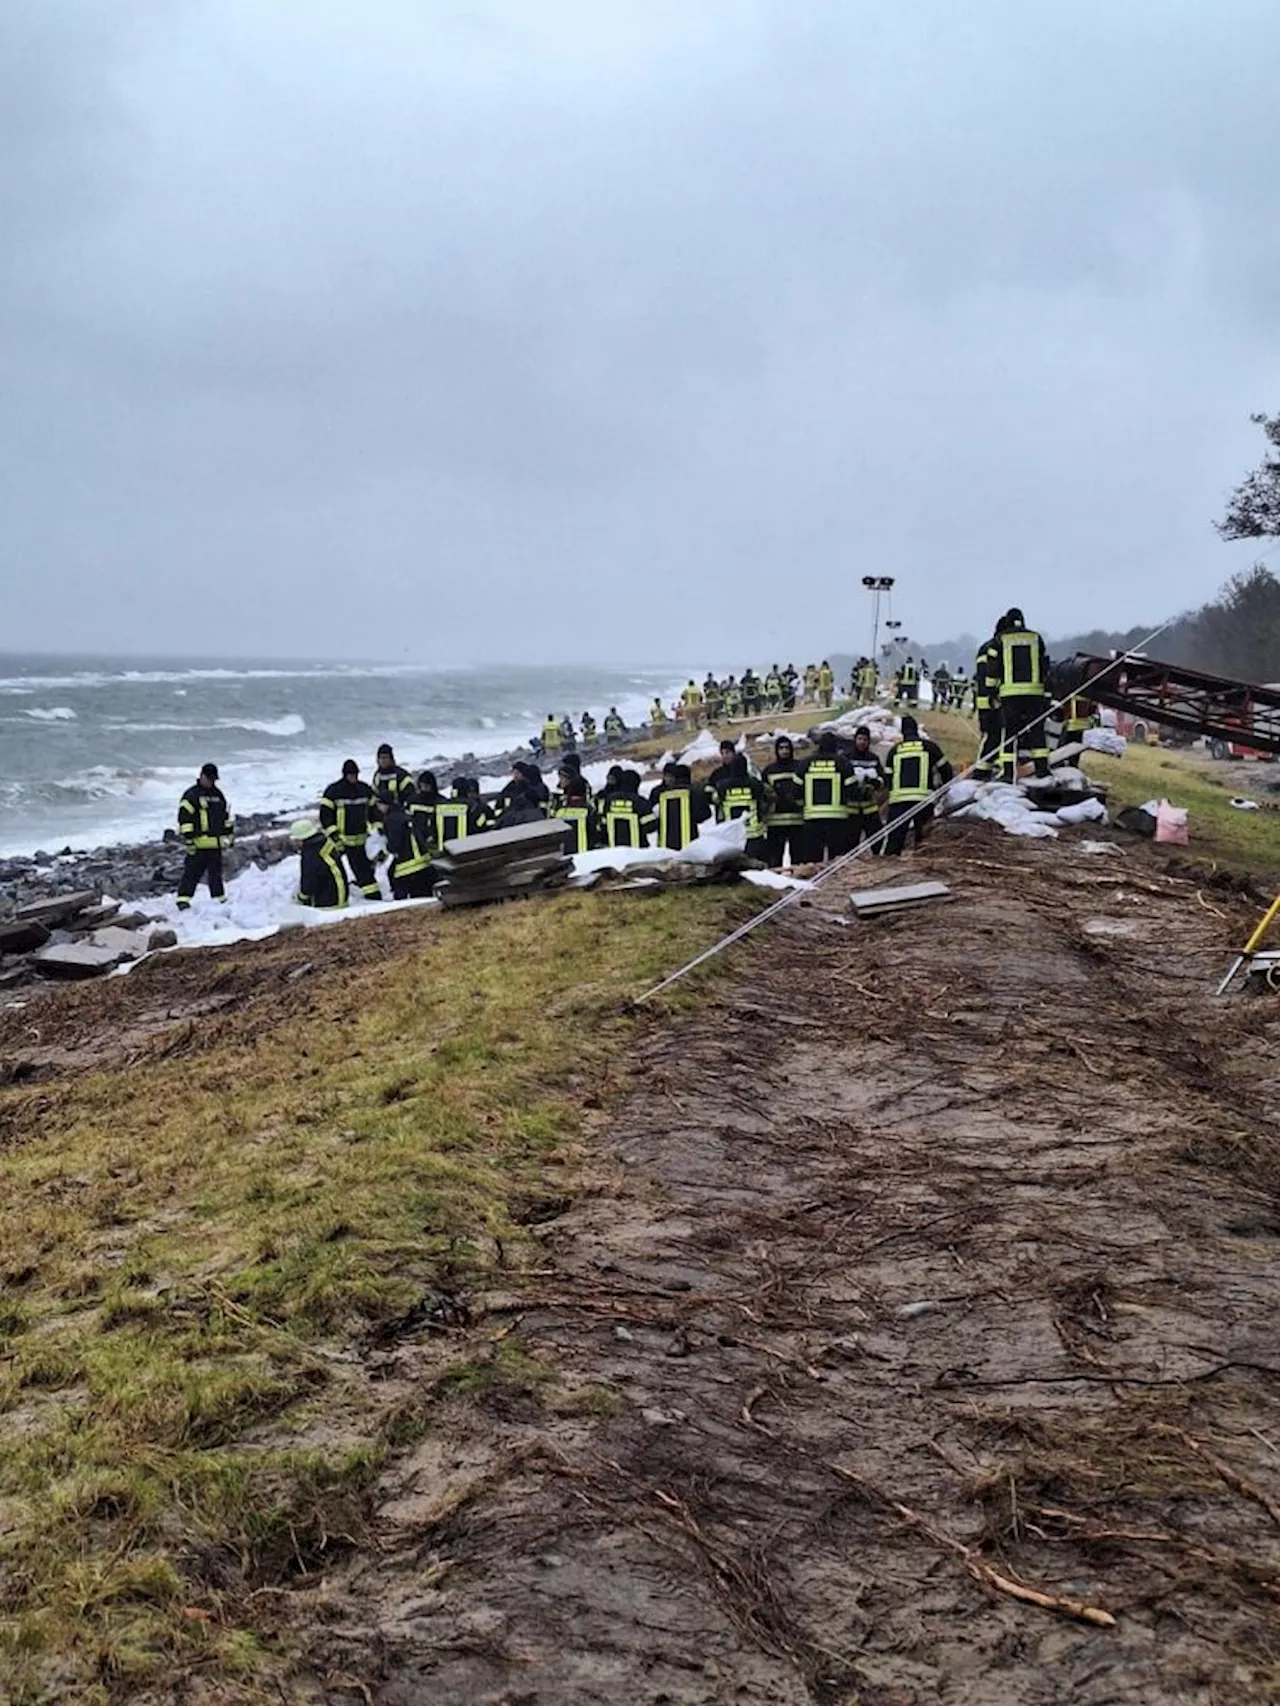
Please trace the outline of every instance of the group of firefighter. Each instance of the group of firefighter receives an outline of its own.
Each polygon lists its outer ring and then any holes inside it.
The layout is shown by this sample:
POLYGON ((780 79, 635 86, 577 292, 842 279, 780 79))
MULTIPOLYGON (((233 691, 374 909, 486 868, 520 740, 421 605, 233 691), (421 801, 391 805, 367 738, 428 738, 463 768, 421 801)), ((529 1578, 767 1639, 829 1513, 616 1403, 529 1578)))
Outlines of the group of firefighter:
MULTIPOLYGON (((811 757, 798 759, 791 736, 777 736, 772 760, 757 774, 732 739, 720 742, 720 762, 704 783, 695 781, 689 764, 667 761, 657 784, 646 789, 638 769, 612 764, 599 791, 593 791, 576 752, 562 754, 552 787, 535 761, 518 760, 501 791, 482 798, 476 777, 458 776, 447 796, 430 770, 411 777, 384 747, 370 781, 363 781, 353 759, 320 798, 319 821, 301 820, 292 831, 301 855, 298 900, 317 907, 343 906, 352 885, 369 899, 380 898, 378 877, 366 845, 372 829, 381 831, 394 899, 429 896, 439 875, 435 861, 449 840, 546 820, 562 823, 564 851, 571 856, 598 849, 657 847, 678 854, 708 822, 744 819, 746 853, 774 867, 822 862, 848 852, 888 824, 883 851, 900 854, 910 826, 897 822, 953 776, 951 767, 936 744, 922 738, 913 718, 903 717, 902 738, 884 763, 872 748, 869 729, 858 730, 849 751, 841 751, 833 733, 821 734, 811 757)), ((927 806, 914 820, 919 839, 931 811, 927 806)))
MULTIPOLYGON (((593 792, 576 753, 564 753, 551 788, 534 761, 516 761, 510 779, 498 794, 482 798, 477 777, 458 775, 446 795, 430 770, 413 776, 382 746, 369 781, 351 758, 320 797, 317 819, 300 819, 289 832, 299 854, 298 902, 320 908, 345 907, 353 887, 371 901, 383 897, 369 843, 373 830, 381 833, 391 894, 396 900, 429 896, 439 874, 434 862, 448 841, 552 818, 563 824, 565 853, 652 846, 678 854, 710 820, 745 819, 746 852, 774 867, 823 862, 854 850, 864 838, 876 837, 875 851, 901 854, 910 828, 921 838, 933 813, 928 797, 954 774, 941 749, 922 735, 909 714, 887 762, 877 757, 867 728, 859 728, 845 751, 832 733, 821 733, 812 756, 798 759, 791 736, 781 735, 774 740, 773 759, 757 774, 732 739, 720 742, 720 762, 705 782, 694 781, 690 766, 672 759, 657 784, 645 790, 639 770, 615 763, 598 792, 593 792)), ((221 854, 234 837, 234 823, 213 764, 206 765, 179 805, 179 828, 187 853, 178 893, 178 907, 187 908, 202 878, 215 899, 226 899, 221 854)))
MULTIPOLYGON (((731 674, 720 680, 710 671, 700 685, 692 676, 670 708, 656 695, 648 712, 646 732, 656 736, 751 718, 764 714, 790 712, 803 705, 830 709, 838 688, 833 668, 825 658, 821 664, 808 664, 801 674, 789 663, 784 669, 775 664, 761 675, 748 666, 740 678, 731 674)), ((532 745, 535 755, 551 761, 560 754, 602 744, 611 748, 622 744, 631 732, 614 706, 599 724, 588 710, 576 726, 571 716, 549 712, 532 745)), ((977 686, 960 668, 953 673, 942 662, 931 672, 926 660, 907 656, 888 680, 889 696, 895 707, 918 708, 921 681, 930 681, 934 705, 962 709, 977 686)), ((848 681, 847 696, 859 705, 875 704, 881 696, 881 671, 873 660, 864 656, 854 661, 848 681)))
MULTIPOLYGON (((367 782, 352 758, 320 797, 318 819, 301 819, 290 832, 300 854, 299 902, 325 908, 345 906, 352 887, 371 900, 382 896, 368 845, 372 831, 380 831, 394 899, 430 895, 446 841, 549 818, 563 822, 566 853, 651 845, 679 853, 709 820, 745 819, 747 852, 773 867, 826 862, 873 838, 875 851, 900 855, 910 832, 921 841, 933 815, 932 797, 954 774, 940 747, 921 735, 915 716, 904 710, 900 739, 883 761, 872 748, 869 728, 857 728, 850 743, 821 732, 812 756, 798 758, 791 736, 777 736, 773 759, 757 774, 732 738, 720 741, 720 762, 705 782, 695 781, 689 766, 673 759, 646 793, 639 771, 615 763, 595 794, 560 726, 550 717, 535 758, 557 758, 556 786, 548 786, 537 761, 517 761, 503 789, 483 798, 477 777, 457 776, 446 795, 431 770, 412 776, 383 744, 367 782)), ((972 685, 982 739, 973 777, 1012 781, 1023 757, 1044 777, 1049 771, 1047 650, 1016 607, 1003 614, 976 659, 972 685)), ((188 907, 202 878, 215 898, 225 898, 221 856, 234 834, 233 819, 210 763, 179 803, 179 833, 187 851, 177 905, 188 907)), ((771 695, 795 703, 796 672, 773 669, 762 680, 749 671, 734 686, 739 702, 769 710, 771 695)), ((1064 704, 1060 739, 1074 742, 1095 721, 1093 705, 1075 697, 1064 704)), ((727 694, 689 682, 684 703, 687 724, 701 722, 708 705, 726 707, 727 694)), ((855 664, 849 691, 861 703, 871 703, 880 691, 877 667, 866 657, 855 664)), ((627 731, 611 707, 601 743, 593 719, 584 717, 584 746, 616 746, 627 731)), ((915 706, 919 697, 919 667, 910 659, 893 684, 898 705, 915 706)), ((814 672, 813 688, 822 704, 835 688, 826 662, 814 672)))
MULTIPOLYGON (((767 714, 793 712, 800 704, 829 709, 835 701, 836 677, 828 660, 806 666, 801 674, 791 663, 782 668, 775 664, 762 674, 747 666, 740 678, 731 674, 721 680, 709 671, 700 686, 691 676, 674 704, 668 708, 659 695, 653 699, 644 732, 658 736, 767 714)), ((590 712, 584 712, 578 729, 569 715, 558 717, 550 711, 532 744, 535 755, 551 760, 561 753, 602 744, 608 747, 621 745, 630 732, 615 707, 611 707, 600 726, 590 712)))

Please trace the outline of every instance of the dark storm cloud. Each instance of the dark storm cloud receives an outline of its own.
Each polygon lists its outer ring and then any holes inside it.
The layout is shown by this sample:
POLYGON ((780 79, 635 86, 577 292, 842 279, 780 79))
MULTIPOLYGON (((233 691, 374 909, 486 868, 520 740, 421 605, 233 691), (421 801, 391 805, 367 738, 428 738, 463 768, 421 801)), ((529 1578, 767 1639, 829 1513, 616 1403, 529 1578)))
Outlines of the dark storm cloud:
POLYGON ((1226 490, 1257 455, 1248 410, 1277 405, 1280 236, 1273 73, 1280 25, 1272 0, 1084 4, 1050 17, 1011 0, 832 6, 784 0, 564 0, 344 5, 205 0, 200 5, 9 8, 0 14, 0 377, 5 395, 0 464, 9 643, 378 653, 394 611, 397 656, 706 656, 853 646, 861 637, 858 576, 872 568, 901 578, 900 612, 922 636, 980 626, 1014 596, 1049 630, 1133 621, 1203 597, 1239 562, 1209 530, 1226 490))

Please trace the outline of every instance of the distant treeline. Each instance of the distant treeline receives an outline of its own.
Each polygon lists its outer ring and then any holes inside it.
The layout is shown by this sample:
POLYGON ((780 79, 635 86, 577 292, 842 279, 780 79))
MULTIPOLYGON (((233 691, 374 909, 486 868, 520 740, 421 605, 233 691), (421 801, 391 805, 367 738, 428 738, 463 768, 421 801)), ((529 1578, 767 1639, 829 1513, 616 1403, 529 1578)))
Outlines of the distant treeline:
MULTIPOLYGON (((1164 661, 1257 683, 1280 682, 1280 580, 1262 564, 1229 580, 1215 599, 1196 610, 1182 614, 1148 649, 1150 655, 1164 661)), ((1099 655, 1136 648, 1159 624, 1154 619, 1125 631, 1095 630, 1059 638, 1047 636, 1051 656, 1060 660, 1078 652, 1099 655)), ((979 641, 966 633, 951 640, 909 649, 933 663, 940 660, 968 669, 979 641)))
MULTIPOLYGON (((1217 597, 1196 610, 1183 614, 1147 648, 1151 655, 1165 661, 1256 683, 1280 681, 1280 580, 1262 564, 1229 579, 1217 597)), ((1158 625, 1153 622, 1122 632, 1093 631, 1052 642, 1049 649, 1056 658, 1079 652, 1098 654, 1135 648, 1158 625)))

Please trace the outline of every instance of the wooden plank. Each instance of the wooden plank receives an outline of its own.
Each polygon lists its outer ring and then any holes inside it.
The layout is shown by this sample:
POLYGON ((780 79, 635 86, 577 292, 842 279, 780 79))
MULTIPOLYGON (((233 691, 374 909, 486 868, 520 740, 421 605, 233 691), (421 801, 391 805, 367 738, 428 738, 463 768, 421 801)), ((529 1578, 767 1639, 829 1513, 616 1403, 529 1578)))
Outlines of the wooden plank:
POLYGON ((951 892, 947 885, 935 881, 897 887, 858 891, 851 894, 849 900, 851 910, 860 917, 949 898, 951 892))

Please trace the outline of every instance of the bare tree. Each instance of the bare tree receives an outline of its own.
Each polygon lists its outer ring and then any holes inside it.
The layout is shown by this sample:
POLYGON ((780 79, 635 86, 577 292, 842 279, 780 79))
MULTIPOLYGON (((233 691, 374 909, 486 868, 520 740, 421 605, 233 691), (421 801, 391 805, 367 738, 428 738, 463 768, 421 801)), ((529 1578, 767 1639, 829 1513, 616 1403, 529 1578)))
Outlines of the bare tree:
POLYGON ((1280 413, 1272 417, 1255 413, 1250 420, 1262 427, 1269 443, 1262 464, 1247 477, 1231 496, 1224 519, 1215 524, 1220 535, 1227 540, 1280 536, 1280 413))

